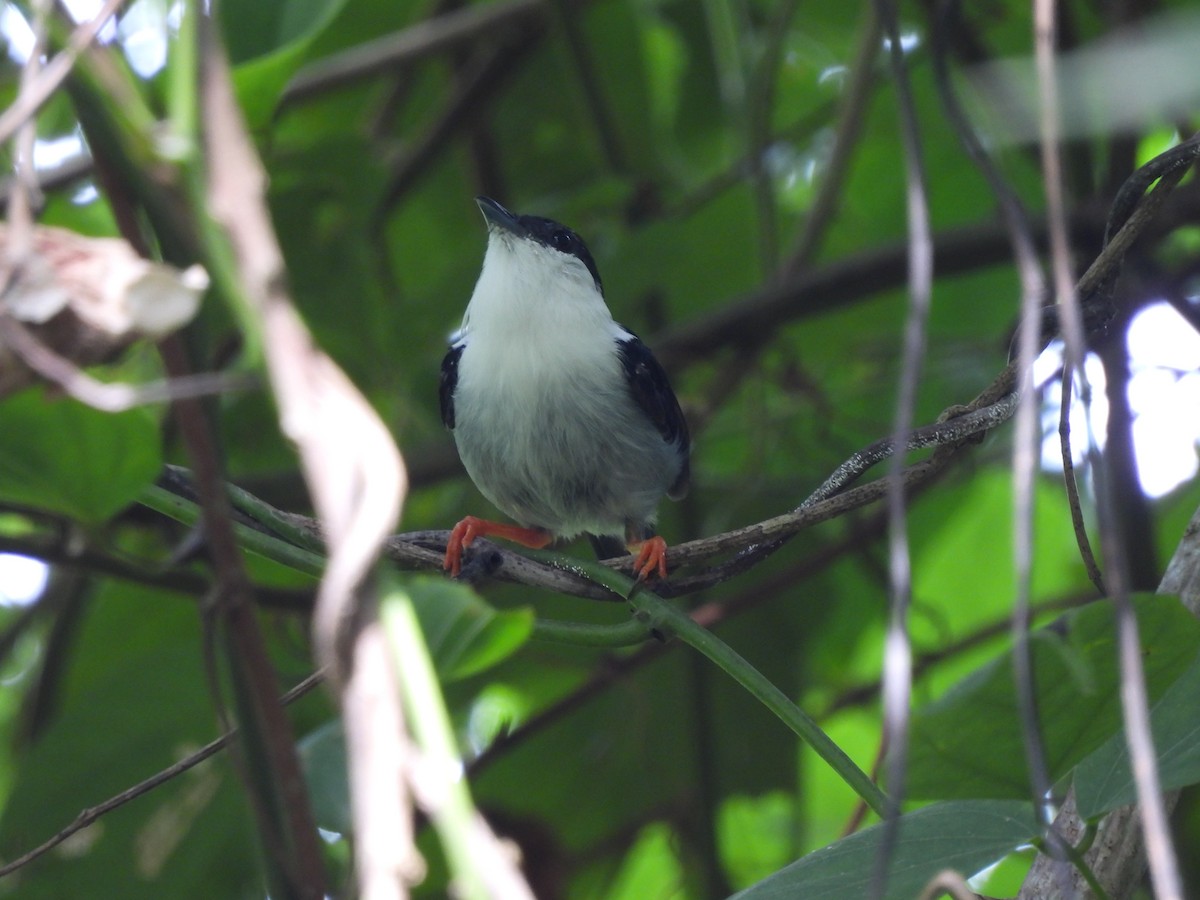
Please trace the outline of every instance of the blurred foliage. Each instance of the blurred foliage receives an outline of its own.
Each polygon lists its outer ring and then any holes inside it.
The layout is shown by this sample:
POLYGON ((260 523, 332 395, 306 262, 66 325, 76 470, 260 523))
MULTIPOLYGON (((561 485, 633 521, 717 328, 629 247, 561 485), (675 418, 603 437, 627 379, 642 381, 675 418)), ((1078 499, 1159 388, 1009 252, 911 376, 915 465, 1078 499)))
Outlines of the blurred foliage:
MULTIPOLYGON (((438 364, 472 289, 486 238, 472 196, 482 193, 568 223, 588 239, 615 315, 660 350, 694 429, 693 493, 661 510, 663 534, 676 543, 761 520, 794 508, 842 459, 891 430, 904 314, 905 187, 895 91, 880 50, 832 214, 801 274, 832 278, 833 302, 798 296, 752 336, 730 329, 696 352, 679 335, 714 314, 746 309, 791 254, 833 165, 830 154, 869 4, 645 0, 513 4, 514 15, 429 52, 397 53, 386 66, 336 85, 319 83, 330 60, 360 59, 370 42, 408 34, 436 16, 469 18, 492 5, 361 0, 224 0, 220 15, 240 97, 270 177, 270 201, 296 302, 314 334, 393 427, 413 479, 402 530, 447 529, 464 513, 492 513, 460 470, 436 407, 438 364)), ((685 647, 655 645, 618 652, 529 639, 533 618, 619 624, 626 608, 489 584, 483 601, 446 585, 439 635, 430 634, 480 807, 518 848, 538 897, 717 897, 758 884, 748 896, 860 897, 879 833, 864 830, 815 857, 856 821, 856 798, 759 703, 685 647)), ((104 416, 37 389, 0 405, 0 550, 41 532, 141 568, 148 584, 91 570, 47 593, 32 615, 1 609, 3 664, 0 855, 9 860, 67 825, 78 813, 161 769, 221 730, 205 667, 204 592, 158 587, 152 574, 207 574, 206 562, 173 556, 185 532, 132 504, 164 460, 185 462, 173 425, 160 411, 104 416)), ((1013 591, 1011 429, 1001 429, 911 503, 917 740, 959 740, 963 770, 998 723, 1008 742, 967 775, 913 751, 919 796, 943 799, 907 820, 891 896, 909 896, 944 864, 972 874, 1028 840, 1026 769, 1011 705, 982 702, 980 680, 1005 693, 1013 591)), ((716 632, 811 713, 867 771, 879 756, 878 678, 888 599, 887 556, 875 509, 807 531, 754 570, 686 601, 718 610, 716 632)), ((916 421, 973 398, 1005 365, 1020 293, 992 194, 960 144, 933 87, 930 3, 901 8, 937 241, 962 252, 936 280, 916 421), (977 227, 991 237, 990 250, 953 242, 977 227)), ((113 813, 0 884, 0 896, 262 897, 257 843, 228 757, 222 755, 113 813)), ((1077 642, 1060 635, 1106 617, 1099 605, 1065 620, 1038 645, 1057 668, 1049 733, 1089 737, 1052 772, 1063 788, 1079 758, 1094 812, 1128 798, 1110 641, 1098 624, 1077 642), (1091 680, 1106 658, 1108 688, 1091 680)), ((269 396, 249 391, 212 402, 230 479, 288 511, 309 506, 269 396)), ((1146 121, 1140 134, 1094 133, 1068 146, 1072 210, 1091 216, 1075 237, 1076 262, 1094 258, 1107 202, 1134 164, 1179 137, 1165 122, 1146 121)), ((1079 559, 1060 479, 1050 473, 1037 485, 1033 595, 1039 625, 1094 595, 1079 559)), ((317 693, 291 706, 324 824, 345 823, 343 757, 329 699, 317 693)), ((999 0, 973 8, 946 48, 953 66, 1030 53, 1029 4, 999 0)), ((1195 631, 1166 616, 1144 638, 1170 645, 1169 666, 1158 666, 1156 722, 1179 742, 1194 734, 1195 631)), ((1195 266, 1194 228, 1142 242, 1122 302, 1142 305, 1195 266)), ((43 220, 86 233, 113 233, 113 213, 88 176, 50 190, 43 220)), ((312 668, 304 616, 264 603, 263 614, 282 681, 296 682, 312 668)), ((209 303, 186 337, 201 368, 228 366, 240 339, 228 311, 209 303)), ((1195 482, 1153 504, 1145 540, 1165 563, 1200 498, 1195 482)), ((1066 2, 1068 44, 1093 43, 1148 6, 1066 2)), ((998 163, 1031 211, 1043 208, 1035 145, 994 142, 998 163)), ((44 140, 75 133, 70 105, 56 97, 39 123, 44 140)), ((1200 847, 1195 795, 1186 794, 1178 841, 1184 859, 1200 847)), ((434 841, 421 835, 430 873, 418 896, 444 895, 444 865, 434 841)), ((142 83, 150 108, 165 108, 173 85, 164 69, 142 83)), ((1196 754, 1177 748, 1176 785, 1197 780, 1196 754)), ((331 836, 330 869, 346 878, 347 841, 331 836)), ((0 100, 12 101, 18 71, 10 61, 0 81, 0 100)), ((136 40, 173 41, 169 16, 136 40)))

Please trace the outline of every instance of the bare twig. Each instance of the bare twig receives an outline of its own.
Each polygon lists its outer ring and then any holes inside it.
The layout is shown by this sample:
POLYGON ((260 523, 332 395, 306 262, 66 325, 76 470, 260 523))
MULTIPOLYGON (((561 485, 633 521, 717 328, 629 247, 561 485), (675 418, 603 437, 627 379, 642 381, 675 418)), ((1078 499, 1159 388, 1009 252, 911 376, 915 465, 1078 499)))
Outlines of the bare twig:
MULTIPOLYGON (((893 455, 894 441, 881 440, 852 455, 802 504, 790 512, 728 532, 670 547, 672 566, 692 566, 722 554, 737 554, 732 562, 658 583, 658 593, 671 597, 695 591, 726 580, 768 555, 763 548, 777 549, 783 540, 806 528, 882 499, 885 492, 885 479, 849 487, 865 471, 893 455)), ((935 424, 912 430, 905 445, 906 451, 936 447, 941 455, 916 464, 905 472, 905 488, 911 490, 945 467, 957 450, 1008 420, 1016 407, 1016 395, 990 389, 970 406, 950 410, 935 424), (997 391, 1001 398, 981 406, 997 391)), ((481 539, 472 548, 471 558, 482 560, 481 570, 486 576, 590 599, 619 600, 603 588, 569 570, 550 566, 481 539)), ((447 531, 398 533, 388 540, 386 554, 402 568, 441 571, 447 531)), ((240 491, 239 509, 259 522, 262 529, 293 543, 292 528, 307 536, 298 545, 310 548, 322 542, 322 527, 313 519, 277 510, 240 491)), ((607 563, 620 571, 631 572, 631 561, 615 560, 607 563)), ((1012 384, 1007 374, 1001 375, 1000 387, 1012 384)))
MULTIPOLYGON (((71 823, 45 842, 0 867, 0 879, 28 864, 95 822, 108 813, 146 794, 218 753, 237 737, 236 731, 230 731, 147 779, 92 807, 85 809, 71 823)), ((304 679, 280 697, 281 704, 289 704, 310 691, 323 681, 323 672, 317 671, 304 679)))
POLYGON ((71 72, 80 53, 92 42, 112 16, 124 5, 124 0, 107 0, 94 18, 80 24, 69 37, 66 47, 47 63, 33 82, 21 90, 15 102, 0 115, 0 143, 6 141, 20 126, 31 118, 50 98, 71 72))
POLYGON ((237 373, 190 373, 166 380, 142 384, 108 383, 96 380, 71 360, 57 353, 37 338, 22 322, 0 309, 0 342, 16 353, 29 368, 79 401, 102 411, 118 412, 141 406, 252 389, 258 385, 258 379, 252 375, 237 373))
POLYGON ((493 36, 497 30, 525 27, 532 21, 544 20, 549 12, 546 0, 512 0, 506 3, 462 7, 435 18, 423 20, 402 31, 350 49, 307 66, 298 73, 285 90, 282 103, 293 103, 380 74, 395 70, 435 54, 454 49, 467 42, 475 41, 484 35, 493 36))
MULTIPOLYGON (((94 164, 89 154, 81 152, 52 168, 40 170, 37 174, 36 188, 40 193, 61 188, 79 181, 93 173, 94 164)), ((14 177, 0 180, 0 203, 7 203, 13 192, 19 188, 18 180, 14 177)))
POLYGON ((978 138, 953 89, 946 61, 950 32, 961 33, 961 3, 956 0, 942 0, 936 5, 933 60, 936 86, 950 122, 969 157, 980 170, 997 200, 1012 248, 1021 285, 1020 314, 1017 341, 1018 372, 1023 373, 1013 441, 1014 503, 1014 555, 1015 595, 1010 626, 1013 642, 1013 666, 1018 709, 1031 784, 1035 813, 1042 820, 1046 814, 1045 796, 1049 779, 1038 722, 1029 635, 1032 620, 1031 593, 1033 555, 1033 501, 1039 446, 1038 392, 1030 389, 1029 377, 1040 345, 1040 307, 1045 303, 1045 280, 1037 257, 1033 229, 1022 203, 978 138))
MULTIPOLYGON (((212 586, 212 578, 184 567, 164 566, 160 561, 129 558, 115 551, 81 542, 78 534, 66 530, 60 534, 44 534, 0 535, 0 552, 30 557, 58 567, 102 574, 128 582, 161 588, 170 592, 199 598, 207 596, 212 586)), ((313 592, 309 590, 258 585, 255 589, 255 603, 263 608, 292 613, 310 613, 313 606, 313 592)), ((9 504, 3 506, 5 512, 13 512, 9 504)))
MULTIPOLYGON (((887 748, 888 805, 872 883, 872 897, 884 896, 891 859, 898 839, 907 763, 907 746, 912 684, 912 651, 908 629, 908 616, 911 599, 911 564, 908 542, 906 498, 902 459, 898 454, 892 459, 888 474, 890 612, 884 643, 882 696, 884 744, 887 748)), ((893 436, 894 446, 905 444, 911 431, 925 348, 933 278, 933 244, 929 218, 927 192, 918 124, 895 8, 891 0, 876 0, 875 8, 887 40, 893 80, 899 107, 899 124, 904 153, 908 239, 908 282, 909 306, 905 328, 893 436)))
POLYGON ((1060 401, 1059 424, 1060 452, 1064 474, 1064 484, 1077 545, 1089 579, 1103 595, 1108 592, 1086 531, 1070 440, 1070 412, 1073 394, 1073 381, 1064 370, 1060 385, 1061 396, 1060 401))
POLYGON ((934 900, 948 895, 954 900, 980 900, 980 895, 974 892, 961 874, 952 870, 944 870, 934 877, 925 887, 919 896, 919 900, 934 900))
MULTIPOLYGON (((6 268, 9 272, 5 290, 12 286, 13 275, 29 256, 33 248, 33 210, 38 201, 36 175, 33 160, 33 154, 36 137, 36 115, 37 105, 27 104, 33 107, 28 115, 19 122, 14 143, 16 161, 15 188, 10 197, 8 205, 10 237, 7 253, 6 268)), ((48 0, 37 0, 34 5, 34 44, 21 72, 19 93, 14 106, 19 106, 23 97, 32 97, 40 74, 47 41, 46 31, 49 8, 48 0)), ((6 139, 0 129, 0 142, 6 139)))
POLYGON ((766 44, 751 75, 751 82, 745 93, 745 109, 743 117, 746 135, 747 154, 750 164, 747 174, 754 198, 758 222, 757 242, 763 273, 770 273, 778 270, 779 234, 776 198, 774 184, 775 176, 767 165, 777 80, 792 21, 799 5, 798 0, 783 0, 774 11, 766 32, 766 44))
POLYGON ((809 264, 820 248, 822 240, 837 210, 837 205, 854 155, 853 150, 860 136, 871 91, 879 80, 876 71, 882 33, 876 7, 870 3, 865 10, 865 16, 849 71, 849 80, 840 102, 834 137, 816 195, 806 215, 802 229, 789 256, 780 269, 780 275, 784 278, 793 276, 809 264))
POLYGON ((589 49, 587 39, 580 22, 578 4, 572 0, 552 0, 551 4, 561 27, 562 35, 569 50, 587 106, 595 133, 608 167, 614 173, 627 174, 630 169, 628 158, 623 148, 617 122, 606 98, 589 49))
MULTIPOLYGON (((1101 511, 1101 537, 1108 569, 1107 581, 1116 607, 1118 652, 1121 672, 1122 706, 1153 882, 1157 895, 1165 900, 1182 900, 1182 886, 1159 786, 1140 651, 1137 625, 1128 594, 1128 584, 1120 525, 1113 518, 1104 460, 1093 448, 1092 457, 1098 485, 1097 496, 1101 511)), ((1077 374, 1086 405, 1088 389, 1084 367, 1085 342, 1082 317, 1071 270, 1067 237, 1060 150, 1060 130, 1057 75, 1055 56, 1057 27, 1054 0, 1035 0, 1035 51, 1040 99, 1043 177, 1047 200, 1055 289, 1065 341, 1064 386, 1077 374)))
POLYGON ((449 140, 461 130, 475 121, 479 110, 495 97, 544 33, 544 27, 537 20, 530 27, 508 42, 501 42, 489 48, 475 64, 463 72, 463 78, 456 83, 449 98, 444 102, 442 111, 394 164, 379 204, 378 217, 388 213, 429 167, 440 158, 449 140))
POLYGON ((1108 218, 1103 249, 1080 279, 1076 289, 1079 296, 1085 298, 1102 289, 1105 284, 1112 279, 1133 243, 1140 237, 1148 224, 1161 210, 1166 201, 1187 172, 1187 167, 1200 156, 1200 133, 1153 159, 1132 175, 1119 193, 1108 218), (1147 197, 1143 192, 1156 178, 1157 182, 1147 197))

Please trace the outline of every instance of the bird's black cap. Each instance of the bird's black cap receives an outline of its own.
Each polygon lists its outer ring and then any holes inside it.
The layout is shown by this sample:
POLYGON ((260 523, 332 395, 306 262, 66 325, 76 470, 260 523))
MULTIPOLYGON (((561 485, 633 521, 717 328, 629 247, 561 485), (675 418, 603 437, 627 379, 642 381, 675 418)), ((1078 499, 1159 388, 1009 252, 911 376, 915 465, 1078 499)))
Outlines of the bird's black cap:
POLYGON ((596 265, 584 241, 574 231, 551 219, 528 215, 516 215, 494 200, 485 196, 477 196, 476 201, 490 228, 502 229, 520 237, 528 238, 556 251, 578 258, 587 268, 593 277, 597 290, 603 292, 601 281, 596 265))

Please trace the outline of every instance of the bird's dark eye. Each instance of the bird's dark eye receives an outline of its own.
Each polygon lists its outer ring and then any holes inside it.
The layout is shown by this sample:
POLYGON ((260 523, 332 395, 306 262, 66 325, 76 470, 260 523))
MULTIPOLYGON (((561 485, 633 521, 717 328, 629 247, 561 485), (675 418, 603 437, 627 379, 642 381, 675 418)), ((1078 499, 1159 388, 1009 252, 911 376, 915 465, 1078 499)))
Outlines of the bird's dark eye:
POLYGON ((566 230, 561 229, 553 232, 550 237, 550 243, 553 248, 564 253, 571 253, 573 249, 573 237, 572 233, 566 230))

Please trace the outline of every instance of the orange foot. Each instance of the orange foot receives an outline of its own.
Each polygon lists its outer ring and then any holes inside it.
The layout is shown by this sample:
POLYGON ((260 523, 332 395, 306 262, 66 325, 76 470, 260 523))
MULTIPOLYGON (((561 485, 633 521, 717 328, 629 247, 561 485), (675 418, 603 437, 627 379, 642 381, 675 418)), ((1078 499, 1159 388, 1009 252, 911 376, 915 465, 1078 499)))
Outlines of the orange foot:
POLYGON ((467 516, 457 523, 448 539, 444 560, 444 568, 453 576, 460 575, 463 549, 471 545, 477 537, 486 536, 500 537, 534 549, 542 549, 552 542, 553 535, 541 528, 528 528, 467 516))
POLYGON ((657 535, 643 541, 629 545, 629 549, 636 554, 634 569, 638 574, 638 580, 647 580, 653 577, 666 578, 667 574, 666 556, 667 544, 662 537, 657 535))

